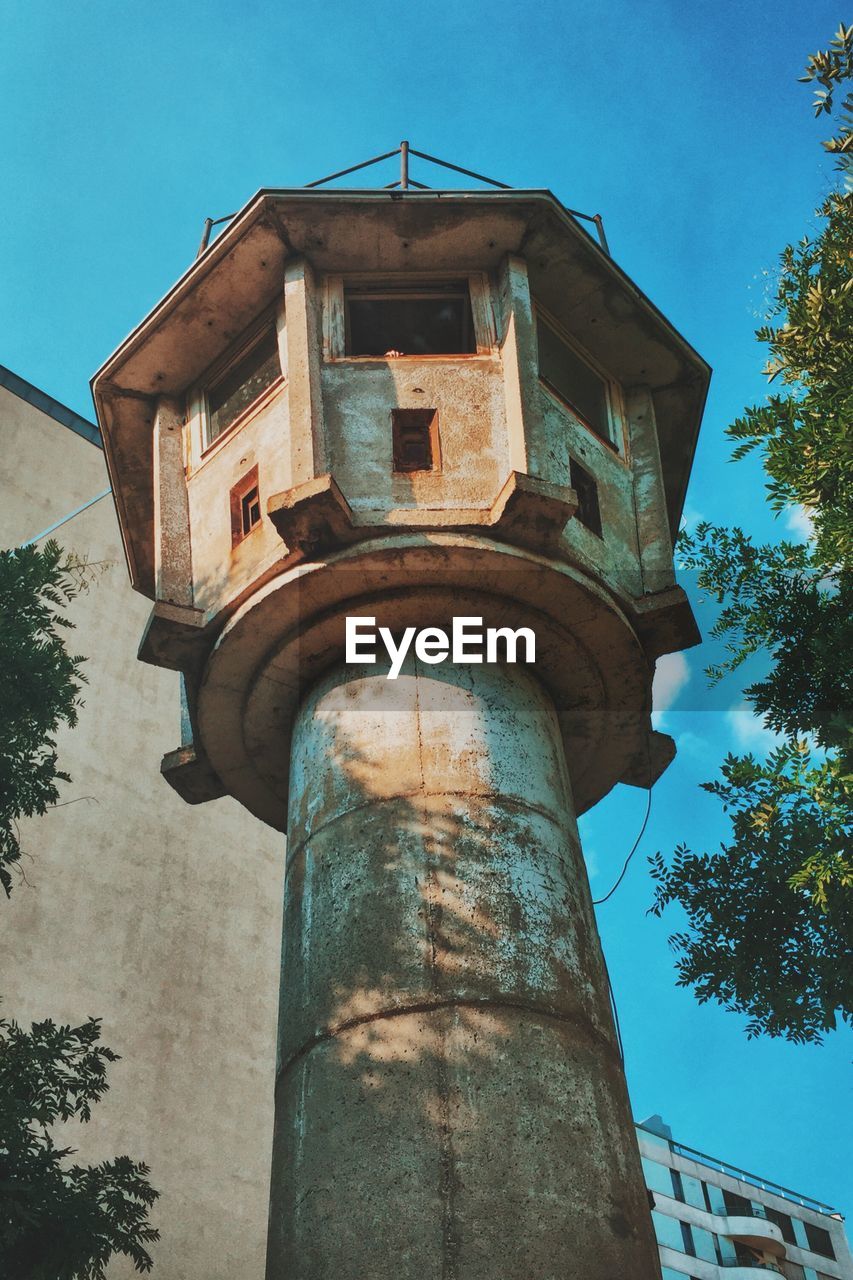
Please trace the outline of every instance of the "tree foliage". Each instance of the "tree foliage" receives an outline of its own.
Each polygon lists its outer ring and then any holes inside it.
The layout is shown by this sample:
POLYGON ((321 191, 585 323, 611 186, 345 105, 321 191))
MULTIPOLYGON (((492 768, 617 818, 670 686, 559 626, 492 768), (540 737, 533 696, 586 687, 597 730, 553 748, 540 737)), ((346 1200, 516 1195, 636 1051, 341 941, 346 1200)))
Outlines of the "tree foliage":
MULTIPOLYGON (((828 49, 810 56, 801 81, 805 83, 815 82, 821 86, 815 92, 814 107, 816 116, 832 113, 835 105, 835 91, 844 82, 853 79, 853 25, 846 28, 841 24, 828 49)), ((853 153, 853 93, 847 92, 841 105, 838 116, 838 127, 834 136, 823 143, 828 151, 839 154, 839 167, 849 170, 853 153)))
POLYGON ((61 724, 76 725, 82 675, 82 657, 69 654, 64 639, 72 625, 62 611, 79 590, 79 582, 55 541, 48 541, 41 549, 33 546, 0 551, 0 704, 3 708, 3 732, 0 738, 0 882, 8 897, 12 887, 11 869, 21 857, 17 823, 21 816, 41 815, 59 799, 57 783, 69 779, 58 767, 55 734, 61 724))
POLYGON ((158 1232, 147 1223, 148 1211, 159 1194, 148 1184, 148 1168, 123 1156, 92 1166, 64 1164, 72 1149, 56 1147, 50 1126, 76 1118, 88 1122, 92 1105, 107 1091, 106 1066, 119 1056, 100 1042, 100 1021, 91 1018, 79 1027, 57 1026, 51 1021, 36 1023, 27 1032, 12 1021, 0 1020, 0 1273, 21 1280, 103 1280, 106 1265, 115 1253, 128 1256, 140 1272, 151 1270, 152 1260, 144 1245, 158 1239, 158 1232))
MULTIPOLYGON (((91 1166, 66 1163, 73 1149, 56 1145, 51 1130, 58 1123, 90 1120, 91 1106, 107 1092, 106 1067, 119 1056, 100 1042, 100 1021, 91 1018, 78 1027, 58 1026, 48 1019, 25 1030, 16 1023, 0 1018, 0 1275, 20 1280, 101 1280, 111 1256, 124 1253, 141 1272, 153 1265, 145 1246, 160 1237, 146 1218, 158 1194, 148 1183, 148 1168, 123 1156, 91 1166)), ((40 547, 24 547, 0 552, 0 704, 3 708, 3 732, 0 738, 0 881, 8 897, 14 884, 11 871, 22 857, 17 822, 23 816, 41 815, 58 800, 58 782, 71 780, 58 766, 55 733, 61 724, 76 725, 84 659, 69 653, 64 641, 72 624, 62 611, 90 578, 89 566, 64 556, 56 541, 40 547)))
MULTIPOLYGON (((718 779, 703 786, 720 800, 731 822, 731 838, 714 853, 695 853, 681 844, 668 864, 659 853, 652 860, 656 915, 675 902, 687 913, 687 927, 673 936, 680 985, 693 985, 700 1001, 715 999, 725 1007, 748 1015, 748 1034, 782 1035, 796 1041, 817 1041, 841 1019, 853 1023, 853 769, 850 654, 853 649, 853 440, 853 194, 835 191, 819 209, 820 233, 784 250, 772 320, 756 334, 769 351, 765 372, 778 388, 763 404, 749 408, 728 429, 735 461, 758 449, 766 476, 767 501, 776 512, 802 507, 813 529, 807 543, 755 544, 743 530, 704 523, 679 540, 679 563, 698 572, 698 587, 721 608, 711 635, 724 641, 726 658, 707 669, 712 684, 740 667, 754 653, 769 654, 769 673, 744 690, 751 707, 784 741, 763 764, 751 756, 727 756, 718 779)), ((832 111, 833 95, 853 72, 853 29, 840 28, 829 51, 810 57, 805 78, 820 82, 819 111, 832 111)), ((846 156, 850 149, 850 99, 847 95, 838 134, 827 147, 846 156)))

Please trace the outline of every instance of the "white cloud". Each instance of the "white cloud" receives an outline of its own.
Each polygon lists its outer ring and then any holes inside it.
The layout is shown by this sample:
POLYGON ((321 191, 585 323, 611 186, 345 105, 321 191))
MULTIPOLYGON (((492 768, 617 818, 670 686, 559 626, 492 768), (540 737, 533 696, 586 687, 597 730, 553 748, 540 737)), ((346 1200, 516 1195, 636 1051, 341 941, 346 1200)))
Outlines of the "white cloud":
POLYGON ((677 734, 675 738, 678 756, 705 761, 715 755, 715 751, 708 739, 689 730, 677 734))
POLYGON ((786 526, 789 531, 796 535, 804 541, 812 541, 814 537, 814 526, 813 519, 808 509, 802 505, 798 504, 786 509, 786 526))
POLYGON ((653 713, 653 724, 656 729, 661 729, 665 718, 665 714, 673 705, 690 678, 690 670, 688 662, 683 653, 678 652, 664 655, 656 664, 652 691, 653 713))
POLYGON ((750 706, 744 701, 729 708, 726 714, 726 720, 734 736, 736 746, 741 750, 747 751, 768 752, 783 742, 783 737, 768 727, 763 717, 756 716, 750 706))
POLYGON ((688 532, 692 532, 698 524, 706 518, 701 511, 687 503, 684 507, 681 519, 681 527, 688 532))

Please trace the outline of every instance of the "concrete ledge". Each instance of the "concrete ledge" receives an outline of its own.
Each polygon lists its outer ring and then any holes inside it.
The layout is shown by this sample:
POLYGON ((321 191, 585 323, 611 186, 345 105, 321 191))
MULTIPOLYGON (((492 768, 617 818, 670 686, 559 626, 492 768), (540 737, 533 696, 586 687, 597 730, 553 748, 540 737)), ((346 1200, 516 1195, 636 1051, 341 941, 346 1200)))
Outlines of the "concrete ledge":
POLYGON ((200 656, 206 615, 201 611, 192 607, 157 602, 149 617, 137 654, 139 660, 154 665, 177 670, 187 670, 200 656))
POLYGON ((289 549, 307 559, 364 540, 387 535, 390 525, 427 531, 433 529, 464 531, 476 527, 506 542, 540 551, 556 549, 565 526, 578 509, 575 491, 520 472, 512 471, 490 508, 473 509, 447 508, 403 508, 392 511, 353 512, 331 473, 326 474, 271 497, 266 505, 269 517, 289 549))
POLYGON ((676 752, 675 743, 671 736, 649 729, 645 750, 638 752, 632 759, 629 766, 620 779, 621 783, 644 789, 650 789, 674 759, 676 752))
POLYGON ((680 586, 672 586, 663 590, 637 598, 632 603, 633 620, 639 637, 650 660, 653 661, 664 654, 692 647, 701 643, 701 636, 688 597, 680 586))
POLYGON ((327 473, 270 497, 267 504, 267 512, 276 529, 290 550, 299 552, 306 557, 347 544, 354 540, 353 513, 332 475, 327 473))
POLYGON ((575 491, 517 471, 512 471, 491 507, 490 522, 493 530, 508 541, 539 550, 550 549, 557 545, 567 522, 574 516, 578 505, 575 491))
POLYGON ((195 805, 226 796, 226 791, 204 754, 196 750, 194 744, 188 744, 163 756, 161 763, 161 774, 186 803, 195 805))

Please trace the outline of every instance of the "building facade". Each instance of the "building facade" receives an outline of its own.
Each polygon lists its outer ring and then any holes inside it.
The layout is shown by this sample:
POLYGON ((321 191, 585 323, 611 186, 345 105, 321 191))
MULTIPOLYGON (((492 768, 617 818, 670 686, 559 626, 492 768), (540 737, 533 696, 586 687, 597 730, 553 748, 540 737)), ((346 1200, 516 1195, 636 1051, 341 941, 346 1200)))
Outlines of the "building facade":
POLYGON ((740 1276, 748 1280, 758 1269, 783 1276, 788 1280, 853 1280, 853 1263, 842 1216, 832 1207, 678 1143, 660 1116, 653 1116, 636 1127, 646 1185, 653 1200, 652 1218, 660 1252, 663 1280, 682 1280, 685 1276, 703 1280, 740 1276))
MULTIPOLYGON (((179 734, 178 675, 136 662, 136 650, 149 608, 127 583, 121 540, 109 492, 98 428, 7 369, 0 370, 0 545, 11 548, 49 530, 66 550, 92 566, 90 588, 70 604, 70 646, 86 657, 79 722, 57 734, 60 764, 72 777, 61 789, 61 805, 39 818, 21 820, 23 875, 0 904, 3 950, 0 1011, 21 1024, 47 1019, 79 1026, 90 1014, 103 1018, 103 1042, 122 1056, 108 1071, 109 1090, 86 1125, 65 1125, 56 1138, 86 1164, 125 1154, 147 1163, 160 1197, 150 1216, 162 1235, 153 1251, 157 1280, 262 1280, 267 1219, 281 904, 282 843, 227 797, 207 805, 188 825, 186 804, 159 778, 156 762, 179 734)), ((127 1259, 110 1264, 110 1280, 127 1280, 137 1274, 127 1259)))

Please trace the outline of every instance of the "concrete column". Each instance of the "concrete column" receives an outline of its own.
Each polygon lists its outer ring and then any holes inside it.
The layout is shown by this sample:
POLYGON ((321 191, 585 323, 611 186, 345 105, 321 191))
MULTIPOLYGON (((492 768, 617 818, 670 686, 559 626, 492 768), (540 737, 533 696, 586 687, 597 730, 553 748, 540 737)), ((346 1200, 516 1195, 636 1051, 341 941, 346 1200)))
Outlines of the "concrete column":
POLYGON ((638 386, 626 391, 625 398, 629 431, 639 551, 644 594, 657 593, 675 584, 671 535, 667 513, 654 406, 648 387, 638 386))
POLYGON ((529 285, 527 265, 524 259, 516 255, 508 255, 503 261, 499 277, 501 320, 501 345, 504 370, 505 399, 511 470, 527 473, 528 443, 533 425, 530 420, 538 411, 538 394, 537 379, 538 361, 535 323, 529 285))
POLYGON ((303 258, 296 258, 287 263, 285 270, 285 316, 284 335, 289 409, 292 484, 296 486, 326 472, 326 452, 322 394, 320 382, 320 335, 315 280, 310 264, 303 258))
POLYGON ((409 665, 394 683, 377 666, 335 668, 304 698, 293 736, 268 1280, 652 1280, 660 1275, 574 814, 562 744, 550 698, 522 668, 409 665))
POLYGON ((156 600, 179 605, 193 605, 193 588, 189 509, 184 457, 183 434, 184 408, 182 402, 166 397, 160 397, 157 402, 154 425, 153 469, 155 581, 156 600))

